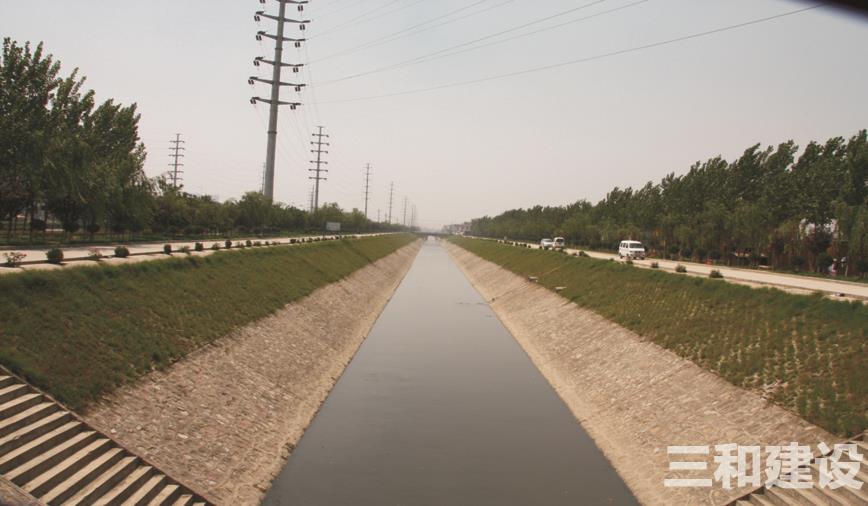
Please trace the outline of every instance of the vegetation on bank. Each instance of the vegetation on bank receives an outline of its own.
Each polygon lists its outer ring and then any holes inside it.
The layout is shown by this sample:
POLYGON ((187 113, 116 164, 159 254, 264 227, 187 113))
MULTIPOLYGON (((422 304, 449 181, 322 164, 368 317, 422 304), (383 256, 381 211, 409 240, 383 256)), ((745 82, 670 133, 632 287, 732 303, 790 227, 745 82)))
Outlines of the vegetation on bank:
POLYGON ((413 241, 415 236, 402 234, 322 242, 293 246, 220 252, 204 257, 191 256, 119 266, 104 266, 13 274, 0 276, 0 363, 50 393, 76 410, 120 385, 156 368, 162 368, 193 350, 251 322, 264 317, 320 287, 333 282, 413 241))
POLYGON ((848 140, 838 136, 823 142, 810 142, 797 159, 798 147, 791 141, 763 149, 759 144, 750 147, 737 159, 730 161, 717 157, 694 165, 684 175, 669 174, 658 183, 649 182, 641 188, 614 189, 596 205, 583 200, 567 206, 542 206, 507 211, 497 216, 481 218, 471 221, 471 233, 477 236, 538 241, 544 237, 563 236, 572 244, 593 249, 612 250, 623 239, 641 240, 656 257, 675 259, 711 260, 729 265, 768 265, 776 269, 826 273, 834 263, 837 275, 863 275, 868 273, 868 132, 862 130, 848 140))
POLYGON ((522 276, 537 276, 540 284, 549 288, 564 286, 561 295, 631 330, 721 376, 736 385, 760 391, 773 402, 838 435, 851 436, 868 428, 868 335, 868 308, 860 302, 847 303, 814 296, 795 295, 768 288, 756 289, 711 279, 684 276, 628 266, 620 263, 510 246, 493 241, 457 237, 450 239, 457 245, 522 276))
POLYGON ((143 169, 147 154, 138 131, 140 116, 136 104, 125 106, 110 99, 98 104, 94 91, 86 88, 85 79, 76 69, 67 75, 61 74, 61 65, 39 44, 34 47, 5 38, 0 56, 0 219, 5 226, 4 243, 18 245, 28 243, 54 243, 76 241, 158 240, 171 238, 226 237, 239 234, 269 234, 324 230, 326 222, 340 222, 344 232, 393 231, 403 229, 397 225, 371 222, 360 210, 344 211, 335 203, 324 204, 314 213, 267 199, 260 192, 250 191, 240 198, 220 202, 210 196, 188 194, 181 184, 172 184, 165 177, 148 178, 143 169))

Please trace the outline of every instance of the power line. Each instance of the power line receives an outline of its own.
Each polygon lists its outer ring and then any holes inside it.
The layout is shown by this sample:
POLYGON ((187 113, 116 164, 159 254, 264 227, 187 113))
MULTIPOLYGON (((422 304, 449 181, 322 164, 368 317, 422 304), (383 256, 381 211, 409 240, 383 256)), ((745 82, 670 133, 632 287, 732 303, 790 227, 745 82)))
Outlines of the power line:
MULTIPOLYGON (((378 18, 381 18, 413 6, 428 0, 417 0, 409 4, 401 6, 386 12, 379 15, 378 18)), ((352 26, 363 23, 371 19, 362 19, 341 26, 335 27, 315 36, 317 37, 329 34, 338 29, 347 27, 352 26)), ((370 11, 365 15, 369 15, 379 9, 375 9, 374 11, 370 11)))
POLYGON ((329 138, 329 135, 322 133, 324 126, 318 126, 318 133, 312 134, 312 136, 317 138, 317 140, 310 143, 317 148, 311 150, 312 153, 316 153, 316 160, 310 161, 316 165, 316 169, 308 169, 316 174, 309 178, 315 181, 314 201, 313 210, 315 213, 318 209, 319 203, 319 197, 320 181, 328 179, 320 175, 323 173, 327 173, 329 171, 321 168, 321 165, 329 163, 321 159, 323 154, 328 154, 328 151, 322 149, 323 146, 329 146, 329 142, 323 142, 323 138, 329 138))
POLYGON ((179 168, 185 165, 179 161, 180 158, 184 158, 186 156, 180 152, 187 149, 181 145, 186 143, 186 141, 181 140, 181 134, 177 132, 175 139, 170 141, 171 146, 169 150, 173 152, 169 155, 174 160, 169 164, 172 169, 170 173, 170 178, 174 189, 178 189, 181 185, 182 176, 180 175, 184 172, 179 168))
MULTIPOLYGON (((379 45, 382 43, 387 43, 402 37, 428 30, 427 28, 418 32, 412 32, 417 28, 421 27, 486 2, 487 0, 479 0, 471 4, 451 11, 447 13, 409 27, 373 40, 321 58, 310 61, 309 63, 316 63, 322 61, 379 45)), ((466 17, 461 17, 448 22, 460 21, 466 17)), ((497 6, 503 5, 510 2, 503 2, 497 6)), ((472 12, 468 17, 477 14, 472 12)), ((478 12, 485 12, 489 8, 478 12)))
POLYGON ((401 1, 402 0, 389 0, 384 4, 370 10, 356 17, 351 19, 344 23, 337 25, 322 32, 311 38, 318 38, 329 34, 346 27, 366 21, 367 18, 375 14, 377 11, 401 1))
POLYGON ((502 31, 436 51, 431 53, 375 69, 322 82, 321 86, 365 76, 407 66, 428 62, 484 48, 548 31, 602 16, 639 5, 650 0, 641 0, 587 16, 575 19, 562 23, 483 44, 471 47, 465 47, 525 28, 529 26, 554 19, 597 4, 607 0, 598 0, 588 4, 502 31))
POLYGON ((749 26, 801 13, 824 6, 824 4, 818 4, 779 14, 756 19, 736 24, 657 42, 573 60, 502 74, 481 78, 444 84, 430 87, 371 96, 321 102, 319 104, 331 104, 361 101, 415 94, 491 81, 543 71, 607 58, 690 40, 749 26))

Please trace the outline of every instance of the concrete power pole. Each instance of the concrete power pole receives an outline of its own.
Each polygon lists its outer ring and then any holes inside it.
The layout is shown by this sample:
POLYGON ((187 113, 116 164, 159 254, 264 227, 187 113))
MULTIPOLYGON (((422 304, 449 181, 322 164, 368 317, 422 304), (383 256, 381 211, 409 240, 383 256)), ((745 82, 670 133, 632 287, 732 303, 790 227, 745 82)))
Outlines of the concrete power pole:
MULTIPOLYGON (((262 17, 277 21, 277 35, 268 34, 264 31, 259 31, 256 36, 257 41, 265 37, 275 40, 275 47, 274 60, 267 60, 263 57, 257 57, 254 61, 254 65, 258 67, 263 63, 271 65, 273 69, 271 80, 252 76, 247 80, 251 85, 257 82, 265 83, 271 86, 270 100, 257 97, 251 98, 251 103, 263 102, 270 104, 269 121, 267 136, 267 145, 265 179, 263 193, 266 198, 273 201, 274 193, 275 160, 276 152, 279 105, 289 105, 293 110, 300 106, 301 102, 286 102, 280 100, 280 90, 282 86, 292 86, 299 93, 305 85, 296 83, 282 82, 281 77, 283 67, 290 67, 294 73, 298 73, 303 64, 290 64, 282 62, 283 48, 283 42, 293 42, 297 49, 307 39, 299 38, 289 38, 284 36, 286 23, 292 23, 297 24, 300 30, 304 31, 309 20, 295 20, 286 18, 286 4, 297 4, 299 12, 303 12, 303 5, 308 3, 308 0, 277 0, 279 4, 279 12, 277 16, 267 14, 263 11, 257 11, 254 18, 258 23, 262 17)), ((265 0, 259 0, 264 4, 265 0)))
POLYGON ((329 135, 322 133, 324 126, 318 126, 318 133, 312 134, 312 136, 317 138, 317 140, 310 143, 317 148, 310 151, 317 154, 316 160, 310 161, 316 165, 316 169, 309 169, 310 173, 314 171, 315 175, 309 178, 315 181, 315 191, 313 212, 318 211, 320 180, 328 180, 320 174, 324 172, 326 173, 329 171, 321 168, 321 165, 329 163, 321 159, 323 154, 328 154, 328 151, 322 149, 323 146, 329 146, 329 142, 323 142, 323 138, 329 138, 329 135))
POLYGON ((169 164, 172 168, 170 175, 172 182, 173 188, 178 189, 182 179, 181 174, 184 172, 179 168, 185 165, 178 160, 186 156, 180 152, 187 149, 182 145, 186 143, 181 138, 181 134, 177 132, 175 139, 170 141, 171 146, 169 150, 173 152, 169 156, 173 158, 173 162, 169 164))
POLYGON ((365 183, 365 205, 364 210, 365 218, 368 219, 368 213, 369 195, 370 171, 371 167, 369 162, 366 166, 365 183))
POLYGON ((394 182, 391 182, 390 185, 389 202, 388 223, 391 224, 392 222, 393 196, 394 198, 394 182))

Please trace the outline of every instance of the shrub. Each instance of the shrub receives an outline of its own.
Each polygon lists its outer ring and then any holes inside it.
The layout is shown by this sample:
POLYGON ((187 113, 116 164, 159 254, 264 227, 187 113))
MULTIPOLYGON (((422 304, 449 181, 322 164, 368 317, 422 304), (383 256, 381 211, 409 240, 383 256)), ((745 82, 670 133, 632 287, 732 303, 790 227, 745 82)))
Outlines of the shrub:
POLYGON ((58 248, 50 248, 46 253, 47 259, 49 263, 55 264, 59 264, 63 261, 64 255, 62 250, 58 248))
POLYGON ((633 262, 631 258, 627 258, 625 261, 625 264, 628 265, 633 265, 633 262))
POLYGON ((73 234, 77 232, 80 228, 80 224, 76 221, 71 221, 67 222, 64 222, 62 225, 63 230, 68 233, 73 234))
POLYGON ((589 256, 584 250, 580 250, 578 255, 581 257, 589 257, 589 256))
POLYGON ((262 242, 260 241, 255 241, 253 244, 253 246, 257 247, 261 247, 262 246, 262 242))
POLYGON ((124 258, 128 257, 130 253, 128 248, 124 246, 117 246, 114 251, 114 256, 118 258, 124 258))
POLYGON ((211 245, 211 250, 216 251, 220 250, 221 247, 219 243, 215 243, 211 245))
POLYGON ((185 245, 180 248, 180 252, 188 255, 191 254, 191 249, 189 246, 185 245))
POLYGON ((294 244, 296 243, 296 239, 292 238, 291 238, 289 242, 290 244, 294 244))
POLYGON ((172 245, 170 244, 165 244, 163 247, 163 252, 168 255, 170 255, 172 252, 172 245))
POLYGON ((199 242, 196 242, 194 246, 195 251, 199 252, 204 251, 204 247, 203 243, 199 242))
POLYGON ((249 239, 245 241, 245 244, 247 247, 251 247, 253 245, 251 239, 250 241, 249 239))
POLYGON ((34 231, 42 232, 46 232, 47 225, 46 221, 39 219, 32 219, 30 225, 30 229, 34 231))
POLYGON ((231 240, 227 239, 226 241, 225 239, 224 245, 226 249, 231 249, 233 244, 233 243, 231 240))
POLYGON ((657 261, 653 261, 652 263, 651 261, 650 267, 653 269, 657 269, 659 268, 659 264, 657 261))
POLYGON ((715 279, 722 279, 723 277, 722 273, 718 270, 716 269, 712 269, 709 274, 709 277, 715 279))
POLYGON ((820 273, 824 273, 828 272, 828 268, 831 266, 834 261, 833 257, 826 252, 821 252, 817 257, 817 265, 820 273))
POLYGON ((23 259, 27 256, 25 253, 12 251, 4 253, 5 259, 5 266, 10 267, 18 267, 23 259))
POLYGON ((680 273, 686 273, 687 271, 686 267, 681 264, 677 264, 675 268, 675 272, 680 273))
POLYGON ((88 259, 96 261, 100 261, 103 257, 103 255, 99 249, 95 248, 90 248, 89 251, 88 259))

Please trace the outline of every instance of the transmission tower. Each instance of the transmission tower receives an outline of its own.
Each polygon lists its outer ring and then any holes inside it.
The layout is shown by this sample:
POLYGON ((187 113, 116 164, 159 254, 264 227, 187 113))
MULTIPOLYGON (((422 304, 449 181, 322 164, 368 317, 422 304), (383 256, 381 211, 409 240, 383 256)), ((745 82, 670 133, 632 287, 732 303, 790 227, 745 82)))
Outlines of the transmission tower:
POLYGON ((388 223, 391 224, 392 222, 393 196, 394 198, 394 182, 391 182, 390 185, 389 202, 388 223))
POLYGON ((186 156, 181 151, 186 151, 186 148, 182 145, 186 143, 181 138, 181 134, 177 132, 175 139, 170 141, 171 146, 170 149, 171 152, 169 156, 173 158, 173 162, 169 164, 172 169, 170 173, 170 177, 172 181, 173 188, 179 188, 182 177, 183 170, 179 168, 185 165, 178 160, 186 156))
POLYGON ((366 220, 368 217, 369 189, 371 187, 369 186, 370 180, 370 171, 371 167, 369 162, 366 166, 365 183, 365 203, 364 212, 366 220))
MULTIPOLYGON (((254 18, 258 23, 263 17, 277 22, 277 31, 276 36, 259 30, 255 38, 260 41, 264 38, 269 38, 275 41, 274 60, 267 60, 263 57, 256 57, 253 64, 258 67, 262 64, 272 65, 273 71, 271 80, 251 76, 247 81, 252 85, 259 82, 271 85, 270 99, 265 99, 258 97, 251 98, 251 103, 263 102, 270 105, 269 121, 267 135, 267 145, 265 179, 263 195, 270 200, 274 197, 275 156, 276 152, 279 105, 288 105, 293 110, 300 106, 301 102, 288 102, 280 100, 280 91, 282 86, 289 86, 294 88, 296 92, 300 92, 307 85, 281 81, 282 68, 287 67, 292 69, 293 73, 298 73, 303 64, 284 63, 282 59, 284 42, 292 42, 298 49, 306 39, 285 37, 285 23, 297 24, 300 30, 304 31, 309 20, 296 20, 286 18, 286 10, 287 4, 293 4, 298 6, 298 11, 303 12, 305 4, 309 3, 308 0, 276 0, 279 4, 279 12, 277 16, 268 14, 263 11, 257 11, 254 18)), ((265 4, 267 0, 260 0, 260 3, 265 4)))
POLYGON ((407 210, 408 200, 406 196, 404 197, 403 206, 403 218, 402 223, 405 228, 407 224, 407 210))
POLYGON ((322 164, 328 165, 327 161, 322 160, 322 154, 328 154, 328 150, 323 150, 322 147, 331 145, 327 142, 323 142, 323 138, 329 138, 329 135, 322 133, 324 126, 317 126, 319 132, 311 135, 318 140, 310 142, 317 148, 310 151, 316 154, 316 160, 311 161, 317 168, 308 170, 316 174, 308 178, 315 181, 314 205, 313 209, 315 213, 318 209, 320 181, 328 179, 320 174, 327 173, 328 169, 321 169, 322 164))

